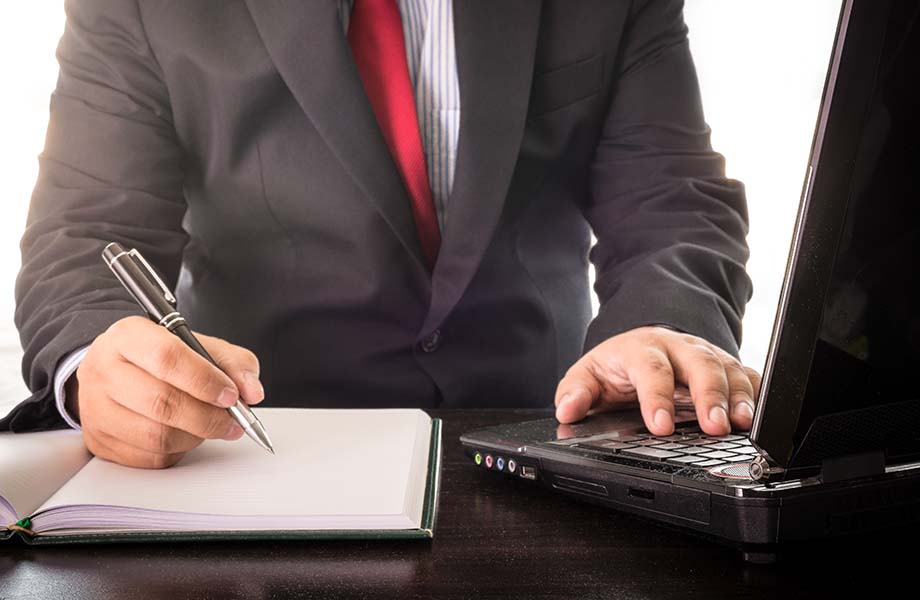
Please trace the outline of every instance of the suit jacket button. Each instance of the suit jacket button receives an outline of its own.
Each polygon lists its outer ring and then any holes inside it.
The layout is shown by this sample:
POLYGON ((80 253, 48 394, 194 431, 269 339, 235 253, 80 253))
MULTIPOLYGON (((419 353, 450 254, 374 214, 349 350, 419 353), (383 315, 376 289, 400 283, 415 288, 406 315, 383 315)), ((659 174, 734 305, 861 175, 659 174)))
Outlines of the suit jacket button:
POLYGON ((439 329, 436 329, 423 340, 420 345, 422 350, 427 353, 431 353, 436 351, 439 348, 441 339, 441 333, 439 329))

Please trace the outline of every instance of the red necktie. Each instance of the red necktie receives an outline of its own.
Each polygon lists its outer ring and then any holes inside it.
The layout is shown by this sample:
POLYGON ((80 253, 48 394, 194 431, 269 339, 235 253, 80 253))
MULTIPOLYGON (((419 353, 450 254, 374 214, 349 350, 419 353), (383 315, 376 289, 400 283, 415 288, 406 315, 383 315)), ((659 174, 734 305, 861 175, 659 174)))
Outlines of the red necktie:
POLYGON ((367 94, 384 137, 409 195, 422 250, 429 268, 433 268, 441 242, 436 210, 433 202, 421 140, 414 96, 409 75, 401 19, 396 0, 354 0, 347 37, 367 94))

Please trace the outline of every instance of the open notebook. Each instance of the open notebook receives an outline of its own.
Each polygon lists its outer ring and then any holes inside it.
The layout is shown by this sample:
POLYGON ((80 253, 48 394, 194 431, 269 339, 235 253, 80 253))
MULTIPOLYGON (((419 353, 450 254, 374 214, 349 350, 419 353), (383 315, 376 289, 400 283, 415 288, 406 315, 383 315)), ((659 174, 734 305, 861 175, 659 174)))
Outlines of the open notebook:
POLYGON ((63 543, 81 541, 126 541, 164 539, 375 537, 432 537, 440 463, 440 421, 416 409, 348 410, 255 409, 274 441, 275 455, 266 452, 246 438, 233 442, 211 440, 186 455, 176 466, 163 470, 132 469, 90 456, 78 431, 58 431, 24 434, 0 434, 0 539, 19 535, 33 543, 63 543))

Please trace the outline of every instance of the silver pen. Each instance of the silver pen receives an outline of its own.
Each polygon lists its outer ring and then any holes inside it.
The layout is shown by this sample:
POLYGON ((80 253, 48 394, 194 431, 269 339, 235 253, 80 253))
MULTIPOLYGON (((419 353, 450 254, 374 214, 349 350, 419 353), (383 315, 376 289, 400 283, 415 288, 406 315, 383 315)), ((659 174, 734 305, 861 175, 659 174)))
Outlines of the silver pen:
MULTIPOLYGON (((103 259, 121 283, 144 310, 150 319, 165 328, 178 337, 196 352, 215 366, 219 367, 193 334, 182 316, 176 309, 176 299, 157 273, 136 249, 126 250, 118 243, 112 242, 107 245, 102 253, 103 259)), ((248 436, 265 449, 274 454, 273 447, 265 428, 250 408, 239 398, 235 405, 227 409, 248 436)))

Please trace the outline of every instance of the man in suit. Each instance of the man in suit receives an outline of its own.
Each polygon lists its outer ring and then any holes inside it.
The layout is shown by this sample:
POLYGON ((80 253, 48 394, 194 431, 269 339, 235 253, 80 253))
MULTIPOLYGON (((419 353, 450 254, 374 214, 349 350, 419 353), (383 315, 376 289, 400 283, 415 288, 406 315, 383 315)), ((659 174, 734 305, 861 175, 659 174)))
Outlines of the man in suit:
POLYGON ((725 177, 723 159, 711 150, 679 1, 395 0, 242 1, 70 0, 45 150, 23 240, 16 315, 25 350, 24 373, 33 394, 0 423, 0 427, 21 430, 81 425, 88 448, 99 456, 134 466, 168 467, 205 438, 236 439, 243 434, 222 408, 237 399, 274 406, 389 407, 539 407, 554 399, 562 422, 637 398, 649 428, 660 435, 673 431, 675 385, 687 386, 703 429, 714 434, 750 426, 757 376, 736 360, 743 308, 752 290, 745 271, 747 218, 742 185, 725 177), (162 328, 148 321, 99 258, 109 240, 139 249, 176 289, 180 308, 226 373, 212 367, 162 328), (591 320, 587 264, 592 230, 600 312, 591 320))

